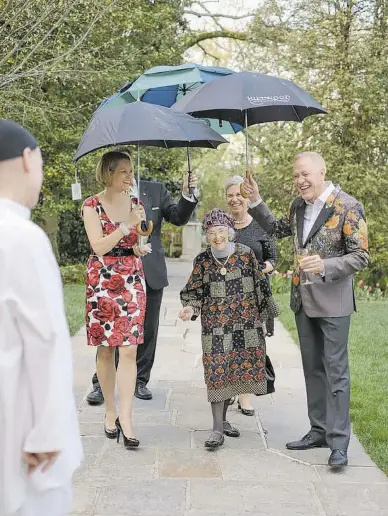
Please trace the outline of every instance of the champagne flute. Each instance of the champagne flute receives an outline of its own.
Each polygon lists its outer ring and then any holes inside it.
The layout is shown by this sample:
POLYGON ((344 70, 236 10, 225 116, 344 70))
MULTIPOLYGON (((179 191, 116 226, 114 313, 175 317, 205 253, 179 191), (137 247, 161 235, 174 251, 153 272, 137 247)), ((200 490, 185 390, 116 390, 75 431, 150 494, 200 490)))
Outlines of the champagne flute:
POLYGON ((299 271, 301 277, 302 277, 302 273, 306 279, 302 282, 301 281, 301 285, 304 285, 313 284, 313 281, 310 281, 308 277, 308 273, 303 272, 301 268, 301 261, 305 258, 309 256, 309 253, 307 249, 303 248, 298 250, 297 256, 299 271))

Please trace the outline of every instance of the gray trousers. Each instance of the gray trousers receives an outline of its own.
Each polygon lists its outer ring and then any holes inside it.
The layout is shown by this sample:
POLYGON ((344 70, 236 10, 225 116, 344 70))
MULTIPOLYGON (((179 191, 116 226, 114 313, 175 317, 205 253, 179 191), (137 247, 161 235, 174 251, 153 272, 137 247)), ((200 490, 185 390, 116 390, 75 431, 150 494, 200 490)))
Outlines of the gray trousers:
POLYGON ((348 338, 350 323, 350 316, 323 318, 309 318, 302 308, 295 316, 299 337, 306 387, 309 417, 311 426, 311 432, 314 436, 326 438, 328 444, 331 449, 347 450, 350 437, 350 418, 349 414, 350 396, 350 378, 348 358, 348 338))

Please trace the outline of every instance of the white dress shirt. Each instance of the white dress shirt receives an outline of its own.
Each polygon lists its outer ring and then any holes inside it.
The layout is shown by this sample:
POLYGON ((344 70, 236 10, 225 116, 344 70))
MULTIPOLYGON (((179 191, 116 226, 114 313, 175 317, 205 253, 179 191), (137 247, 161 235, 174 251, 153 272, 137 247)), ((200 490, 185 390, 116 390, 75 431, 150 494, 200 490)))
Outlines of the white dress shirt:
MULTIPOLYGON (((303 242, 305 243, 310 232, 320 212, 324 206, 328 198, 335 188, 332 182, 329 181, 324 183, 326 187, 323 193, 312 203, 305 201, 306 205, 304 217, 303 232, 303 242)), ((248 203, 248 207, 252 209, 257 206, 262 202, 262 198, 252 203, 248 203)))
POLYGON ((327 200, 330 195, 334 190, 334 186, 332 182, 326 182, 325 185, 326 187, 323 193, 313 202, 309 202, 305 201, 306 205, 304 216, 303 233, 303 243, 305 243, 312 228, 318 216, 325 204, 327 200))
MULTIPOLYGON (((198 198, 199 192, 197 188, 196 188, 194 193, 189 196, 187 195, 183 192, 182 193, 183 198, 189 201, 190 202, 195 202, 198 198)), ((131 197, 133 197, 138 198, 139 194, 138 186, 136 180, 134 180, 134 183, 131 189, 130 193, 131 197)))
POLYGON ((75 470, 82 460, 82 449, 72 383, 73 378, 71 341, 64 311, 63 294, 59 269, 47 236, 40 228, 29 220, 31 214, 27 208, 0 197, 0 512, 1 516, 15 513, 23 504, 28 503, 26 492, 32 490, 41 491, 68 485, 75 470), (61 451, 54 465, 45 474, 39 470, 27 478, 25 465, 22 460, 23 451, 30 452, 61 451))

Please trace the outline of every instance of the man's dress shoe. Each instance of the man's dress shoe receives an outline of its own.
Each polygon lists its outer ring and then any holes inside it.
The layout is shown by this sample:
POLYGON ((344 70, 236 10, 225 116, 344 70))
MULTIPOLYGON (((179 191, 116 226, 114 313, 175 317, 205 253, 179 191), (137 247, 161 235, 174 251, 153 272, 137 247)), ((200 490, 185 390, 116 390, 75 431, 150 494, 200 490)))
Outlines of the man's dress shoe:
POLYGON ((337 469, 344 467, 348 465, 348 461, 347 452, 346 450, 334 449, 332 452, 328 461, 328 465, 332 468, 334 469, 339 468, 337 469))
POLYGON ((152 393, 144 384, 140 383, 138 384, 137 384, 135 389, 135 393, 134 393, 137 398, 144 400, 151 400, 152 398, 152 393))
POLYGON ((306 450, 319 447, 328 447, 327 443, 325 438, 315 436, 308 433, 298 441, 294 441, 286 443, 286 448, 290 450, 306 450))
POLYGON ((95 385, 97 386, 94 386, 92 391, 87 395, 87 401, 89 405, 95 405, 93 406, 102 405, 104 402, 104 398, 103 394, 99 385, 95 385))

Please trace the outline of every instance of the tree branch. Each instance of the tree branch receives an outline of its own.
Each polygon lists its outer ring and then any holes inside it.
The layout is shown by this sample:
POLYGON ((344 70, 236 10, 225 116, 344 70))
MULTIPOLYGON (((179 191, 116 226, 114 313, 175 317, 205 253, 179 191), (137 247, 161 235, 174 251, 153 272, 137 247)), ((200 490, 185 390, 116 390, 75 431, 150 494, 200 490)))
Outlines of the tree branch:
POLYGON ((197 43, 198 47, 201 49, 205 56, 208 56, 212 58, 217 62, 221 61, 220 60, 220 58, 214 55, 208 51, 199 43, 197 43))
POLYGON ((209 13, 203 12, 198 12, 189 10, 185 10, 183 14, 190 15, 201 17, 221 18, 237 20, 244 19, 250 17, 255 16, 256 12, 248 13, 247 14, 238 16, 234 15, 229 15, 217 13, 212 14, 214 13, 208 12, 209 13))
POLYGON ((202 32, 196 33, 190 36, 186 39, 185 46, 186 50, 204 41, 211 39, 222 38, 226 38, 238 40, 243 41, 248 41, 251 39, 246 32, 237 32, 230 30, 225 29, 223 30, 207 32, 202 32))

